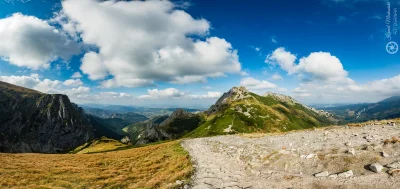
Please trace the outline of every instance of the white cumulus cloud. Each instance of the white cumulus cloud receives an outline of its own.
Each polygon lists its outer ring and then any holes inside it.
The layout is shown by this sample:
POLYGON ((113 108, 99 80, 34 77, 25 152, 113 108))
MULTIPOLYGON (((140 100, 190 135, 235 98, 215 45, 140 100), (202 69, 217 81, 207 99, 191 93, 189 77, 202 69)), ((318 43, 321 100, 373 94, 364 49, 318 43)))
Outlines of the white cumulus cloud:
POLYGON ((41 80, 37 74, 33 74, 30 76, 17 76, 13 75, 9 76, 0 76, 0 81, 1 81, 28 88, 36 90, 44 93, 57 94, 66 94, 70 97, 73 98, 78 95, 88 93, 90 92, 90 88, 83 86, 79 86, 79 88, 77 84, 84 84, 79 80, 67 80, 63 82, 58 80, 45 79, 41 80))
POLYGON ((58 21, 71 36, 79 36, 84 44, 92 45, 99 50, 95 52, 87 52, 82 60, 81 70, 93 80, 102 80, 108 77, 112 78, 102 82, 102 87, 133 87, 151 85, 157 81, 171 82, 181 84, 195 82, 205 82, 207 78, 215 75, 222 76, 226 73, 240 74, 241 66, 237 53, 230 43, 223 39, 209 35, 210 24, 207 20, 194 18, 183 10, 179 10, 175 4, 169 1, 126 1, 66 0, 62 2, 62 9, 53 20, 58 21))
POLYGON ((83 85, 83 82, 79 79, 69 79, 67 80, 66 80, 62 83, 66 86, 70 86, 75 87, 83 85))
POLYGON ((168 98, 175 98, 182 97, 186 94, 183 92, 182 92, 175 88, 168 88, 166 89, 161 90, 155 89, 148 89, 148 94, 146 95, 142 95, 137 98, 141 99, 151 99, 168 98))
POLYGON ((295 55, 281 47, 275 50, 270 54, 267 57, 265 61, 268 64, 277 65, 283 70, 288 72, 288 74, 297 74, 301 79, 306 80, 319 80, 323 81, 344 82, 352 82, 352 80, 347 77, 348 73, 344 69, 342 64, 338 58, 332 55, 328 52, 312 52, 309 56, 300 58, 298 63, 295 62, 297 58, 295 55))
POLYGON ((244 78, 240 81, 240 85, 246 87, 248 89, 253 90, 257 90, 272 89, 277 87, 276 85, 265 80, 258 80, 254 78, 250 77, 246 77, 248 78, 244 78))
POLYGON ((54 27, 49 25, 47 21, 42 20, 32 16, 27 16, 20 13, 15 13, 11 16, 6 18, 0 19, 0 57, 4 60, 14 65, 21 67, 25 67, 36 70, 42 68, 49 68, 51 62, 60 58, 66 60, 68 60, 71 56, 80 52, 80 48, 78 44, 70 40, 58 30, 54 27))
POLYGON ((82 78, 82 76, 80 72, 74 72, 72 76, 70 77, 74 79, 78 79, 82 78))

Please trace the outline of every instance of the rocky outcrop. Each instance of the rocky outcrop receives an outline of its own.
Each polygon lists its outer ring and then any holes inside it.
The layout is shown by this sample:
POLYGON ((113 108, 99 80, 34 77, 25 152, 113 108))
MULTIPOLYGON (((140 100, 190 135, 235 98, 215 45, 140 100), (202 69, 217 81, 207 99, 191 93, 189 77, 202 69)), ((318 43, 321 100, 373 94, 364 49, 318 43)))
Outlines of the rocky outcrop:
POLYGON ((293 98, 292 97, 281 94, 274 93, 270 92, 268 92, 263 95, 263 96, 267 97, 269 96, 274 98, 279 101, 284 102, 291 104, 301 104, 293 98))
POLYGON ((209 115, 213 113, 217 112, 222 109, 225 105, 227 105, 232 102, 246 98, 250 98, 251 96, 246 88, 242 86, 238 87, 234 87, 220 97, 215 104, 210 107, 206 112, 209 115))
POLYGON ((182 109, 177 109, 169 116, 162 116, 158 117, 139 123, 129 126, 127 130, 133 143, 140 145, 164 140, 173 139, 179 138, 197 128, 202 121, 200 115, 191 113, 186 111, 182 109))
POLYGON ((93 130, 82 108, 70 102, 69 98, 65 95, 57 94, 47 94, 2 82, 0 84, 0 152, 26 152, 49 153, 56 153, 65 152, 78 146, 92 139, 93 137, 93 130))
POLYGON ((143 130, 138 137, 138 139, 136 143, 136 145, 141 145, 156 142, 164 140, 167 140, 172 138, 170 135, 161 129, 159 129, 158 124, 150 122, 148 123, 147 123, 143 130))

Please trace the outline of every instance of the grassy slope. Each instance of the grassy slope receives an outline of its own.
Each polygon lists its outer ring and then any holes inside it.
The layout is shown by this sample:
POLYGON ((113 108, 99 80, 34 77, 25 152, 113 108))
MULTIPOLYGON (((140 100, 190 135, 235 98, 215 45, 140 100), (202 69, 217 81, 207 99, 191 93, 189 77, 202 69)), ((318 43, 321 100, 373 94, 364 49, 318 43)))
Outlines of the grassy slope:
POLYGON ((204 118, 202 116, 198 115, 195 116, 182 118, 177 118, 175 119, 170 123, 164 126, 160 127, 160 129, 161 129, 168 133, 173 135, 176 138, 182 137, 195 129, 202 123, 204 118))
POLYGON ((86 143, 76 148, 75 150, 71 151, 71 153, 78 154, 86 154, 104 152, 111 151, 115 151, 121 149, 125 149, 129 147, 129 145, 124 144, 116 140, 107 138, 105 137, 100 138, 100 139, 89 142, 86 143))
POLYGON ((252 97, 236 101, 218 112, 213 114, 208 117, 206 122, 186 136, 191 137, 214 136, 214 135, 229 134, 223 130, 227 129, 231 124, 234 131, 240 133, 265 132, 274 132, 287 131, 299 129, 303 129, 328 125, 330 122, 326 119, 319 116, 315 113, 307 109, 300 105, 294 104, 283 103, 271 97, 267 97, 261 96, 251 93, 252 97), (236 106, 241 108, 242 112, 249 112, 251 116, 248 116, 236 110, 236 106))
POLYGON ((138 148, 104 153, 90 154, 0 154, 0 188, 87 188, 170 188, 174 185, 168 185, 179 179, 182 180, 188 179, 192 169, 188 153, 180 146, 179 141, 174 141, 165 143, 138 148))

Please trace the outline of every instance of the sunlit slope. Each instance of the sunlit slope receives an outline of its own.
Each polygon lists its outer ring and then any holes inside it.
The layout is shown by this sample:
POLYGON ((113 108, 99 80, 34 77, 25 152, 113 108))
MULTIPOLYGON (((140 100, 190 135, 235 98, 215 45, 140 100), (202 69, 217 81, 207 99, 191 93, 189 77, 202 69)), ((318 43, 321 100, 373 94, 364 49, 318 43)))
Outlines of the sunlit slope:
POLYGON ((271 93, 262 96, 249 92, 243 87, 235 87, 223 95, 205 114, 208 114, 206 122, 186 136, 191 137, 211 136, 216 135, 238 133, 267 132, 276 132, 325 126, 332 123, 327 113, 310 108, 299 103, 290 97, 271 93))

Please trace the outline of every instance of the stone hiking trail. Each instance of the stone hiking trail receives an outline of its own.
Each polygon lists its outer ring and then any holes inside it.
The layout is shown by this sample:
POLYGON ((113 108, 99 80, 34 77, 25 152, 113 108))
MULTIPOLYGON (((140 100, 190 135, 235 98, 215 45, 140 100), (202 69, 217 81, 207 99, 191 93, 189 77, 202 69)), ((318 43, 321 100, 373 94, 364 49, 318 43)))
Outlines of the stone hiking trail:
POLYGON ((384 144, 384 140, 400 136, 400 128, 395 126, 381 125, 377 126, 349 127, 338 126, 322 128, 315 130, 296 131, 277 134, 267 134, 231 135, 182 140, 183 147, 190 153, 195 169, 190 188, 196 189, 219 188, 233 189, 240 188, 258 189, 281 188, 287 189, 308 188, 336 188, 351 189, 355 188, 370 189, 382 188, 383 189, 400 188, 400 163, 396 164, 400 159, 400 143, 394 143, 384 144), (383 171, 376 173, 369 166, 374 163, 378 163, 383 166, 383 171), (396 165, 389 169, 387 164, 396 165))

